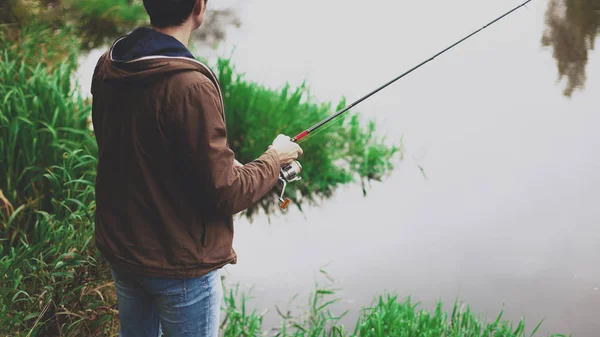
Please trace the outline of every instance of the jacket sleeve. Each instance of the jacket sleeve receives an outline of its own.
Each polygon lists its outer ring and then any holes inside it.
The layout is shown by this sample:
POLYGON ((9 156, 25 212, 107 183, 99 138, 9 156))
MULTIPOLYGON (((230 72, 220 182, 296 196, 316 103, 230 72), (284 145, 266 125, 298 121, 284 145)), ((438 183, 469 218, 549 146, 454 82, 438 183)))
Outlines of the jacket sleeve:
POLYGON ((202 199, 206 200, 221 213, 234 214, 244 210, 256 203, 274 187, 279 176, 280 168, 280 162, 275 151, 270 148, 258 158, 242 167, 236 168, 234 164, 234 153, 227 145, 227 133, 223 115, 220 96, 212 82, 201 82, 193 85, 186 90, 177 102, 178 109, 175 124, 176 136, 179 140, 177 150, 183 155, 186 165, 192 165, 185 170, 193 171, 197 181, 192 183, 199 184, 201 189, 197 192, 207 195, 202 199))

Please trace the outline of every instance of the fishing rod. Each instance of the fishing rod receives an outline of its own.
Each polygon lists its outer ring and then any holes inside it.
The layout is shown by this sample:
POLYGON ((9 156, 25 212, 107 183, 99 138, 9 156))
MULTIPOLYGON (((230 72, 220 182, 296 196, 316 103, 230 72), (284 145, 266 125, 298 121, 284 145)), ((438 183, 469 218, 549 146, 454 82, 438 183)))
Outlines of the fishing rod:
MULTIPOLYGON (((364 96, 335 113, 295 136, 290 141, 297 142, 309 135, 343 114, 360 103, 424 65, 428 63, 471 37, 484 30, 493 24, 528 4, 531 0, 527 0, 484 26, 468 35, 446 48, 397 77, 364 96)), ((282 191, 279 199, 282 203, 281 208, 285 210, 291 201, 287 198, 283 198, 287 184, 294 181, 301 180, 299 175, 302 171, 302 167, 298 161, 294 161, 281 169, 279 181, 282 191)))

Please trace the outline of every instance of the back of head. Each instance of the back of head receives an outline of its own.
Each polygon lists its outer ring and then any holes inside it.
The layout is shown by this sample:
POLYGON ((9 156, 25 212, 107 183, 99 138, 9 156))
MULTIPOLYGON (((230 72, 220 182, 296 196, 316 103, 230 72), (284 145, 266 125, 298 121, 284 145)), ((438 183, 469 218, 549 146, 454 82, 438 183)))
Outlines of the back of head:
POLYGON ((159 28, 174 27, 179 26, 185 22, 191 15, 195 7, 197 0, 143 0, 144 6, 150 18, 152 26, 159 28))

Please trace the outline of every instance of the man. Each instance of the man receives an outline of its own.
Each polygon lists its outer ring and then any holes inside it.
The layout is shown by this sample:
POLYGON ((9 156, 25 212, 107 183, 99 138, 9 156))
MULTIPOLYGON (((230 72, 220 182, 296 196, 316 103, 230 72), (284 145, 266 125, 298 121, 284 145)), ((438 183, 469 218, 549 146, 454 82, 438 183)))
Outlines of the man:
POLYGON ((209 68, 194 59, 186 46, 192 31, 201 26, 206 8, 206 0, 143 0, 153 28, 139 28, 116 41, 97 63, 92 82, 93 106, 92 117, 99 153, 96 187, 96 245, 111 266, 118 298, 121 337, 157 337, 163 332, 168 337, 217 337, 222 290, 218 272, 224 265, 237 263, 237 257, 232 247, 234 230, 233 215, 256 203, 276 185, 281 167, 302 155, 303 150, 286 136, 279 135, 260 157, 244 166, 237 162, 227 143, 227 134, 222 94, 216 77, 209 68))

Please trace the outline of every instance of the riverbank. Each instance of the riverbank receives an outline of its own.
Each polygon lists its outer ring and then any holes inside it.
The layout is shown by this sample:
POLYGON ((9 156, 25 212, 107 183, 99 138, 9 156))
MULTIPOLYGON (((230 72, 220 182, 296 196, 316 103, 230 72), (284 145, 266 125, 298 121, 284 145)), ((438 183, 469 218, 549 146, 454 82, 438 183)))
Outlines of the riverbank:
MULTIPOLYGON (((311 310, 307 303, 314 273, 324 264, 335 261, 328 269, 337 281, 339 301, 329 306, 335 315, 351 310, 342 320, 350 331, 360 319, 360 311, 385 289, 397 294, 401 304, 409 296, 430 311, 435 311, 437 299, 443 300, 448 316, 457 297, 493 321, 501 307, 506 309, 503 318, 517 326, 521 316, 527 319, 527 332, 545 318, 538 335, 572 331, 577 336, 593 336, 600 328, 595 312, 600 311, 598 231, 598 155, 598 77, 589 77, 585 92, 568 101, 561 96, 562 87, 555 85, 554 61, 549 53, 539 51, 544 5, 540 2, 513 19, 515 23, 490 30, 484 39, 476 39, 362 105, 361 116, 378 118, 391 136, 407 135, 407 162, 382 183, 372 184, 365 199, 358 184, 338 188, 323 208, 308 206, 277 217, 256 216, 253 222, 238 218, 234 245, 240 256, 240 264, 226 268, 228 285, 255 287, 245 309, 270 310, 262 320, 264 331, 282 322, 275 305, 282 309, 297 292, 293 314, 311 310), (426 178, 415 164, 425 164, 426 178)), ((102 329, 114 329, 117 308, 110 294, 110 277, 90 241, 94 208, 92 187, 96 153, 82 116, 89 115, 89 105, 67 86, 64 74, 55 79, 42 73, 19 83, 15 78, 31 72, 18 64, 2 67, 2 161, 0 165, 2 260, 0 326, 25 335, 36 325, 33 335, 86 335, 89 328, 103 336, 102 329)), ((485 4, 459 22, 443 13, 458 9, 459 3, 437 3, 445 9, 431 14, 431 4, 374 2, 389 16, 384 20, 363 17, 365 7, 332 2, 320 7, 319 1, 304 3, 300 13, 283 9, 280 1, 246 1, 243 32, 235 34, 221 49, 228 55, 232 45, 239 46, 232 61, 246 74, 247 86, 267 92, 265 102, 277 95, 262 86, 276 87, 287 81, 298 84, 308 73, 313 93, 325 102, 337 100, 342 93, 356 99, 401 70, 480 23, 480 18, 504 9, 502 4, 485 4), (329 28, 340 7, 358 21, 375 24, 352 25, 332 32, 329 28), (349 53, 339 53, 357 38, 367 43, 349 53), (303 20, 319 8, 308 27, 303 20), (387 42, 383 43, 367 38, 376 34, 387 42), (285 26, 292 29, 273 32, 273 26, 285 26), (268 16, 273 9, 282 15, 268 16), (404 19, 391 18, 400 12, 404 19)), ((40 41, 25 46, 38 51, 50 50, 55 58, 71 45, 68 37, 57 42, 40 41)), ((306 163, 317 173, 306 182, 322 180, 318 161, 306 163)), ((92 57, 76 71, 90 71, 96 60, 92 57)), ((292 125, 289 130, 303 129, 312 119, 292 125)), ((600 73, 597 63, 590 63, 588 74, 600 73)), ((300 107, 289 116, 300 116, 311 110, 300 107)), ((283 125, 279 119, 265 130, 283 125)), ((320 142, 310 143, 318 152, 320 142)), ((459 7, 472 8, 465 1, 459 7)), ((240 100, 245 107, 249 96, 240 100)))

